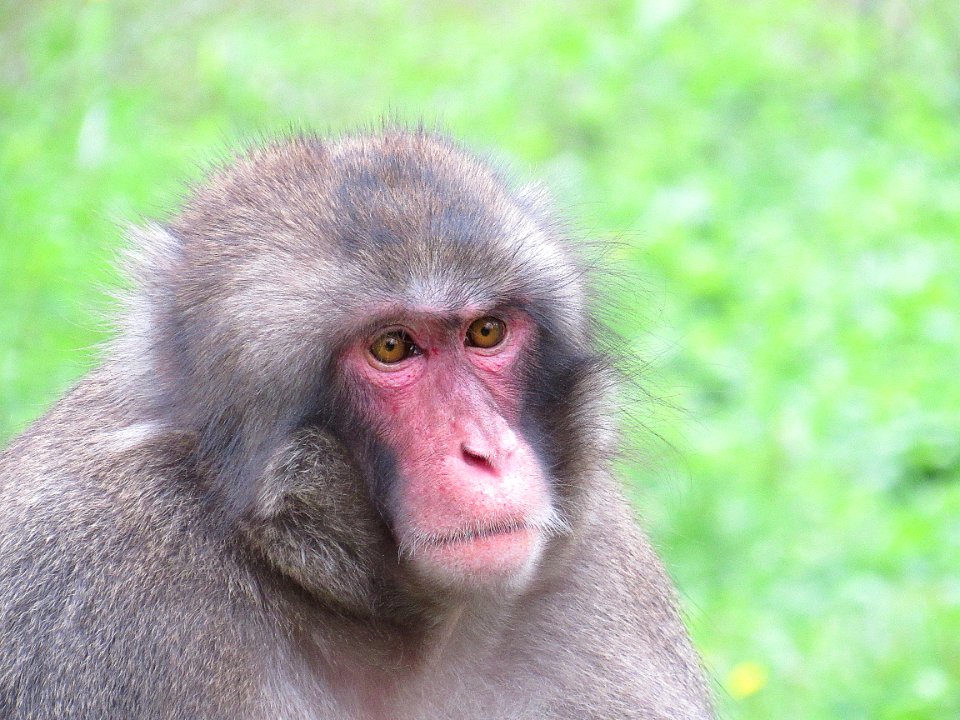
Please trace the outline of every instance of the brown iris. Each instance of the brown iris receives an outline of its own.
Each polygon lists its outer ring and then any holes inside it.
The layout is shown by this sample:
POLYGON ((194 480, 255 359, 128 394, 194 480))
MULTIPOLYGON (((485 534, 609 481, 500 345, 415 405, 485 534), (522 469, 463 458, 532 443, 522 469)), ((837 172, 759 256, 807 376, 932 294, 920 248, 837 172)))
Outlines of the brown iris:
POLYGON ((406 332, 400 330, 390 330, 378 336, 370 347, 370 352, 376 360, 384 364, 393 364, 417 354, 417 347, 406 332))
POLYGON ((504 339, 506 332, 506 324, 501 320, 492 316, 484 316, 473 321, 468 328, 465 343, 470 346, 486 349, 499 345, 504 339))

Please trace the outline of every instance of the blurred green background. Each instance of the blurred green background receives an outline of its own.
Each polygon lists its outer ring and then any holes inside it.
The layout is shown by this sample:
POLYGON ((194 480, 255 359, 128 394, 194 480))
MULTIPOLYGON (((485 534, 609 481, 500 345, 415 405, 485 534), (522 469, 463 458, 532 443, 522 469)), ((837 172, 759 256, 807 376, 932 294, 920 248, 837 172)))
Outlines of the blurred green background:
POLYGON ((642 382, 666 403, 633 408, 649 430, 636 438, 646 459, 627 470, 638 508, 679 585, 690 626, 714 681, 723 717, 960 718, 960 88, 960 5, 955 0, 685 1, 526 3, 443 2, 404 3, 100 2, 20 3, 0 0, 0 440, 22 429, 96 360, 95 344, 103 339, 104 288, 119 282, 110 265, 123 223, 169 212, 187 181, 238 140, 295 126, 337 131, 369 125, 382 115, 439 122, 473 147, 512 159, 519 175, 546 179, 586 236, 616 241, 611 261, 632 273, 610 291, 633 311, 613 315, 632 352, 648 365, 642 382))

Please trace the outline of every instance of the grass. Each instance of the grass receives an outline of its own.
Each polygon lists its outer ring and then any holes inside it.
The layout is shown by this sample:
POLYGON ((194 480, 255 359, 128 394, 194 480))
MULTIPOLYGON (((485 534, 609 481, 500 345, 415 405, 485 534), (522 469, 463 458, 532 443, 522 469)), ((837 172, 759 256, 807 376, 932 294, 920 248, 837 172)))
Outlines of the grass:
POLYGON ((637 436, 649 459, 625 470, 638 508, 679 585, 693 634, 717 686, 723 716, 935 720, 960 716, 960 177, 960 6, 949 0, 922 3, 680 0, 581 3, 362 2, 274 5, 216 0, 168 7, 146 2, 0 2, 0 437, 8 438, 40 413, 96 359, 91 346, 105 337, 96 315, 106 288, 118 281, 108 262, 119 242, 118 224, 164 213, 176 203, 181 185, 237 140, 294 126, 338 130, 369 124, 383 114, 437 121, 475 147, 512 159, 521 176, 545 177, 586 235, 615 241, 612 261, 629 270, 637 285, 610 291, 639 312, 617 314, 615 325, 648 367, 646 385, 683 412, 641 406, 633 413, 670 443, 637 436))

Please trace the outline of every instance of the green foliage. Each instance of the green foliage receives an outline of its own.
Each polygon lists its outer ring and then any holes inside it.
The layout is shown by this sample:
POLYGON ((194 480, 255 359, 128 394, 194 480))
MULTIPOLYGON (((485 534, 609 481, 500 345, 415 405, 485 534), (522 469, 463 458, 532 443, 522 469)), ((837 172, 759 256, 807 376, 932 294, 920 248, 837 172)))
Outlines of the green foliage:
POLYGON ((609 260, 631 274, 613 290, 633 312, 611 314, 630 351, 647 363, 641 382, 684 412, 642 403, 629 414, 671 441, 639 440, 649 460, 627 469, 638 506, 680 586, 694 636, 716 681, 724 715, 750 717, 947 719, 960 716, 960 296, 960 53, 960 8, 953 0, 812 2, 779 0, 525 3, 424 2, 284 4, 201 2, 177 5, 108 1, 0 4, 0 436, 9 437, 36 416, 96 359, 93 346, 107 336, 95 313, 118 278, 108 267, 123 223, 174 207, 181 186, 237 140, 296 126, 335 131, 370 124, 385 112, 400 119, 436 121, 470 143, 524 163, 520 175, 546 176, 586 235, 618 241, 609 260))

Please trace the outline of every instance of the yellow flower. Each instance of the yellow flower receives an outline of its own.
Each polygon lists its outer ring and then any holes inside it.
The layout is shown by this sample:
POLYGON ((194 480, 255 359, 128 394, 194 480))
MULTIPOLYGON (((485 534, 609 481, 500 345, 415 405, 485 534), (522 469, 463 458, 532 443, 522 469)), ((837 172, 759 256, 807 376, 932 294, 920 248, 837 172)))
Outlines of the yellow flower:
POLYGON ((754 661, 745 661, 739 663, 732 668, 727 677, 726 686, 732 697, 739 700, 752 696, 764 688, 768 681, 768 671, 763 665, 754 661))

